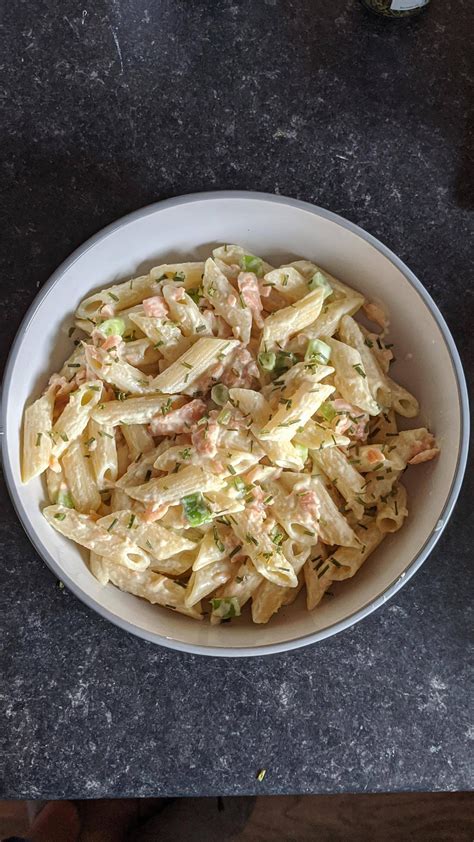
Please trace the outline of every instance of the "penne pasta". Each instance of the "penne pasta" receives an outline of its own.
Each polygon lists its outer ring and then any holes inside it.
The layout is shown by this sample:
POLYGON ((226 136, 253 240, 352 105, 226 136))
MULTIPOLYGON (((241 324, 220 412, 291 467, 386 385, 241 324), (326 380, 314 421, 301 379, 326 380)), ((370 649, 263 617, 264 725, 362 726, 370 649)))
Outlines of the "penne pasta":
POLYGON ((75 326, 83 334, 59 371, 51 376, 44 394, 25 409, 22 437, 22 482, 44 475, 49 503, 42 512, 49 525, 87 550, 89 571, 103 587, 114 587, 195 620, 207 615, 211 624, 245 622, 244 611, 254 624, 265 624, 304 589, 307 609, 313 611, 334 583, 352 577, 386 535, 401 528, 408 513, 407 493, 400 481, 404 469, 435 458, 440 448, 426 427, 398 431, 397 416, 414 417, 420 408, 415 397, 391 378, 392 346, 386 340, 389 320, 381 302, 366 301, 363 295, 310 260, 298 259, 274 266, 240 245, 220 245, 206 261, 163 263, 141 277, 113 284, 86 297, 76 310, 75 326), (358 321, 360 309, 384 331, 374 334, 358 321))
POLYGON ((34 477, 39 475, 48 468, 53 446, 53 427, 52 423, 54 403, 54 393, 50 388, 45 394, 26 409, 24 417, 22 463, 22 482, 27 483, 34 477))
POLYGON ((184 400, 179 398, 173 398, 159 394, 131 398, 120 400, 112 400, 99 405, 92 413, 93 419, 101 425, 109 426, 145 424, 152 420, 157 415, 165 415, 172 410, 183 405, 184 400))
POLYGON ((112 483, 117 479, 118 473, 118 458, 114 426, 99 423, 91 418, 88 424, 86 437, 84 443, 84 449, 87 450, 91 462, 94 475, 99 491, 111 487, 112 483))
POLYGON ((200 339, 162 373, 153 379, 152 383, 155 393, 159 391, 168 395, 180 393, 187 389, 201 377, 211 366, 227 356, 231 350, 237 347, 238 343, 234 340, 219 339, 215 337, 207 337, 200 339))
POLYGON ((91 462, 91 455, 87 450, 83 437, 74 441, 67 449, 62 458, 62 465, 66 481, 76 510, 87 514, 98 510, 102 502, 91 462))
POLYGON ((137 486, 129 486, 125 487, 127 494, 134 499, 157 506, 179 502, 182 498, 194 494, 218 490, 224 486, 224 477, 220 475, 207 474, 202 467, 189 466, 183 468, 178 472, 170 476, 154 479, 137 486))
POLYGON ((263 349, 271 348, 305 328, 317 319, 322 307, 324 296, 322 289, 317 289, 305 295, 298 301, 272 314, 265 319, 262 337, 262 345, 263 349))
MULTIPOLYGON (((129 509, 120 511, 114 511, 97 521, 98 526, 105 530, 113 530, 114 534, 132 542, 145 551, 153 560, 154 569, 156 569, 156 562, 163 562, 178 554, 190 551, 194 551, 196 547, 195 543, 165 527, 156 522, 152 523, 147 522, 140 513, 139 514, 129 509)), ((193 560, 188 558, 186 570, 192 566, 193 560)))
POLYGON ((130 570, 120 565, 110 563, 108 571, 110 581, 118 588, 141 597, 153 604, 157 604, 186 615, 195 619, 202 619, 202 615, 199 609, 199 605, 190 607, 185 604, 185 588, 175 581, 151 570, 130 570))
POLYGON ((72 441, 81 436, 87 425, 92 412, 101 397, 102 387, 95 382, 91 381, 79 387, 76 391, 71 393, 67 404, 58 418, 52 429, 52 439, 53 443, 51 455, 58 459, 67 448, 72 441))
POLYGON ((327 341, 331 349, 331 360, 336 370, 334 381, 336 388, 347 401, 362 409, 370 415, 378 415, 382 409, 372 396, 368 384, 367 377, 360 354, 357 350, 344 343, 329 337, 327 341))
POLYGON ((124 437, 132 460, 136 460, 139 455, 147 453, 154 449, 155 446, 153 436, 149 433, 145 424, 125 424, 121 426, 121 432, 124 437))
POLYGON ((149 555, 127 539, 113 533, 113 528, 105 529, 98 525, 94 518, 89 515, 80 513, 62 506, 56 505, 47 507, 43 510, 43 514, 49 524, 62 534, 101 556, 105 556, 119 564, 134 570, 143 570, 149 566, 150 560, 149 555))
POLYGON ((252 324, 252 314, 243 297, 232 286, 224 274, 212 259, 207 259, 205 266, 205 270, 202 284, 203 294, 212 306, 216 314, 222 317, 232 329, 234 337, 240 340, 245 344, 249 343, 252 324))

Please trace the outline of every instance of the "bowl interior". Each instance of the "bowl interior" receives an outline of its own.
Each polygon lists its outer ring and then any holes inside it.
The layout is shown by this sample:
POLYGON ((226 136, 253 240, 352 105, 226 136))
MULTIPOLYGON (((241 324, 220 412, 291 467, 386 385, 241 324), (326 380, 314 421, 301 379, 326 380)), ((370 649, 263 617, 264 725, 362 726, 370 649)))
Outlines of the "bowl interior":
POLYGON ((457 379, 448 347, 438 324, 421 295, 397 265, 372 243, 333 216, 306 206, 261 197, 215 195, 165 203, 135 214, 95 238, 56 274, 54 281, 40 296, 26 320, 11 363, 4 396, 7 474, 19 513, 40 552, 54 570, 88 604, 138 634, 150 637, 157 635, 180 648, 199 646, 231 650, 260 646, 284 648, 319 632, 330 633, 331 628, 367 607, 404 574, 437 527, 455 476, 460 444, 461 418, 457 379), (307 613, 302 594, 294 605, 281 610, 266 626, 254 626, 247 615, 235 623, 214 627, 172 613, 109 586, 103 588, 89 572, 81 550, 47 526, 39 511, 46 498, 41 480, 21 485, 19 439, 23 406, 41 391, 51 372, 58 369, 73 346, 67 335, 77 303, 94 289, 142 273, 155 264, 178 259, 188 260, 206 257, 214 244, 236 242, 276 263, 300 257, 311 259, 365 294, 382 299, 389 307, 392 325, 390 339, 394 343, 397 360, 391 374, 416 395, 422 408, 420 416, 407 426, 430 426, 442 447, 438 460, 408 470, 404 477, 409 496, 409 516, 401 532, 388 537, 353 579, 331 587, 335 598, 326 598, 314 612, 307 613))

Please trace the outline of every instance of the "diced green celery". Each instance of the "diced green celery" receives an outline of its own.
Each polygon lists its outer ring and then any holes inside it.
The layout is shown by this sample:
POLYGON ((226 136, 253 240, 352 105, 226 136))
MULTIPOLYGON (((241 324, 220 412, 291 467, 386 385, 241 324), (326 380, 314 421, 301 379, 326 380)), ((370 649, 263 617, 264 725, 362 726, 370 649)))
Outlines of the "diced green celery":
POLYGON ((324 289, 324 298, 326 298, 332 294, 333 290, 328 280, 324 274, 318 270, 311 278, 308 285, 310 290, 314 290, 320 287, 324 289))
POLYGON ((203 496, 200 492, 196 492, 196 493, 188 495, 182 498, 181 502, 183 507, 184 514, 188 522, 192 526, 199 526, 212 520, 211 513, 205 504, 203 496))
POLYGON ((69 508, 75 508, 73 500, 71 495, 69 491, 59 490, 57 498, 57 504, 69 508))
POLYGON ((219 406, 224 406, 227 402, 229 398, 229 390, 223 383, 219 383, 214 385, 211 391, 211 397, 214 403, 215 403, 219 406))
POLYGON ((337 413, 329 402, 325 402, 320 406, 319 411, 320 413, 328 423, 331 423, 334 418, 336 417, 337 413))
POLYGON ((122 319, 117 317, 106 320, 99 325, 98 328, 105 336, 121 336, 124 334, 126 327, 125 323, 122 319))
POLYGON ((309 340, 305 355, 305 360, 319 363, 324 365, 328 363, 331 355, 331 348, 323 341, 319 339, 309 340))
POLYGON ((276 357, 275 353, 271 352, 264 352, 258 355, 258 362, 261 368, 265 370, 270 371, 274 369, 276 361, 276 357))
POLYGON ((252 272, 260 278, 263 274, 263 263, 260 258, 250 254, 244 254, 240 259, 240 268, 244 271, 252 272))
POLYGON ((239 601, 236 597, 226 597, 224 598, 214 598, 210 600, 214 616, 224 620, 240 616, 241 612, 239 601))

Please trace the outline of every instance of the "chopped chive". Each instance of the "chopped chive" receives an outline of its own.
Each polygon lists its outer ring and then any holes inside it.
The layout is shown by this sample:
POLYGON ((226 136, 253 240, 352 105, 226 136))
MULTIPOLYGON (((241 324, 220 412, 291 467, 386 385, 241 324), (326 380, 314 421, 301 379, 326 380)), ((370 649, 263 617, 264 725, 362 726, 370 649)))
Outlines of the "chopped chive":
POLYGON ((62 521, 66 518, 66 514, 64 513, 58 513, 54 515, 54 518, 60 521, 62 521))
POLYGON ((373 346, 373 342, 367 336, 364 341, 364 343, 367 347, 372 348, 373 346))
POLYGON ((317 578, 320 579, 329 569, 329 564, 327 564, 318 574, 317 578))
POLYGON ((136 516, 133 512, 130 517, 130 519, 127 526, 128 529, 131 529, 133 525, 136 518, 136 516))
POLYGON ((366 378, 366 374, 360 364, 356 364, 352 366, 361 377, 366 378))
POLYGON ((235 555, 242 549, 242 545, 239 545, 233 549, 229 555, 229 558, 231 558, 235 555))
POLYGON ((119 299, 114 293, 108 292, 109 297, 113 299, 114 301, 118 302, 119 300, 119 299))
POLYGON ((225 552, 225 546, 221 539, 220 538, 216 526, 214 526, 213 529, 213 533, 214 541, 218 550, 221 552, 225 552))
POLYGON ((279 428, 287 427, 291 426, 295 424, 300 424, 301 420, 300 418, 295 418, 297 419, 290 420, 286 422, 279 424, 278 425, 279 428))
POLYGON ((117 517, 116 519, 115 517, 107 529, 107 531, 111 531, 118 521, 117 517))
POLYGON ((41 438, 42 438, 42 434, 40 431, 37 435, 35 446, 40 446, 41 438))

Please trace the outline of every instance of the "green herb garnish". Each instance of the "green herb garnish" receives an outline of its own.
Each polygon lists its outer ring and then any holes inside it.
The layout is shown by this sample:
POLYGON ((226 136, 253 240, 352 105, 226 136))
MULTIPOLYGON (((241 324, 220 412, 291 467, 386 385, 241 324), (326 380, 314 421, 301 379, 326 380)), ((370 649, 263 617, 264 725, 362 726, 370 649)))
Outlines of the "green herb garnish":
POLYGON ((359 375, 365 379, 366 378, 366 374, 360 364, 356 364, 352 366, 359 375))

